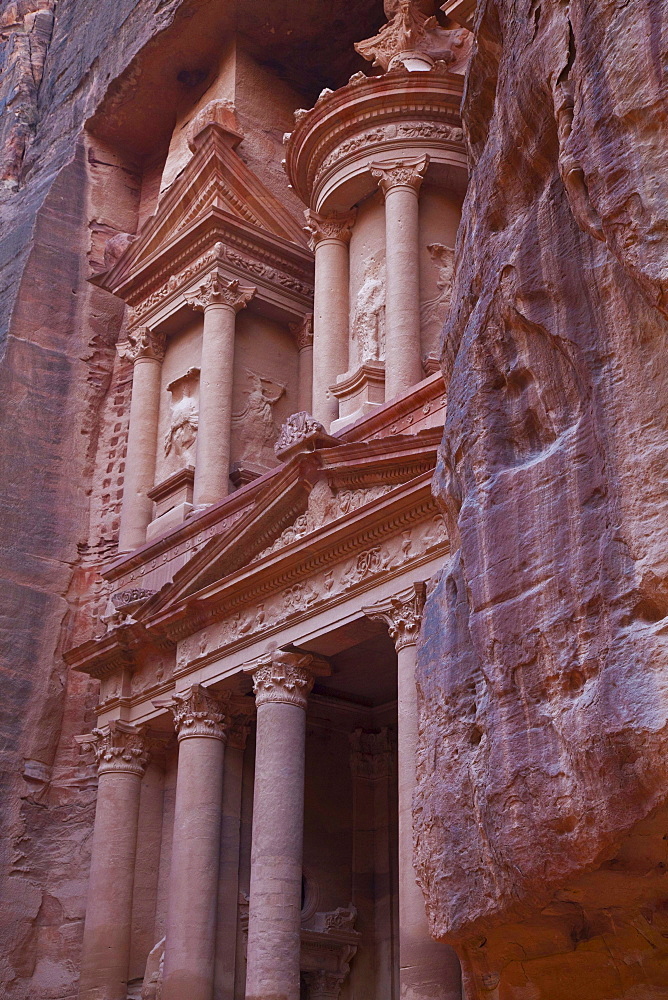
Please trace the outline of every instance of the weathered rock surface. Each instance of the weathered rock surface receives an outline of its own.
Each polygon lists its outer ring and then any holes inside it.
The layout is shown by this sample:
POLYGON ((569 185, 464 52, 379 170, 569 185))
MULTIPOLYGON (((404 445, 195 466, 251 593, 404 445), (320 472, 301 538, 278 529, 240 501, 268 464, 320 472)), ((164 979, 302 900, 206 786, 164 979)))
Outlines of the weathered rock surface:
POLYGON ((421 704, 420 784, 415 803, 417 860, 434 932, 457 943, 464 960, 469 996, 514 1000, 658 998, 668 991, 666 807, 668 788, 668 362, 668 195, 665 67, 668 54, 668 3, 661 1, 478 0, 477 48, 470 68, 464 114, 474 166, 458 246, 458 271, 442 359, 449 388, 446 430, 436 488, 447 517, 454 554, 428 598, 419 669, 421 704))

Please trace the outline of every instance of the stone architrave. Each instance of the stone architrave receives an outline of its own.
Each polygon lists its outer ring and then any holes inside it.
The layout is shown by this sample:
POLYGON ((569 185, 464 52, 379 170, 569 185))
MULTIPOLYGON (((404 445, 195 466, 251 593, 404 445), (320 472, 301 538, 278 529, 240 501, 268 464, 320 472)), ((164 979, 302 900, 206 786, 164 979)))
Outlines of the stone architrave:
POLYGON ((173 840, 169 886, 162 1000, 211 1000, 214 981, 217 907, 223 786, 224 751, 228 724, 228 695, 217 695, 199 685, 194 685, 183 692, 175 694, 171 701, 159 703, 160 707, 168 707, 172 713, 179 746, 173 840))
POLYGON ((412 860, 413 848, 412 798, 416 782, 416 750, 418 731, 418 710, 415 677, 416 654, 426 590, 424 583, 417 583, 386 600, 362 609, 369 618, 385 622, 397 649, 398 667, 399 872, 399 925, 400 993, 403 1000, 461 1000, 461 972, 458 958, 453 949, 431 938, 422 893, 416 881, 412 860))
POLYGON ((311 248, 315 251, 315 285, 313 327, 313 390, 312 413, 327 429, 338 416, 338 403, 328 389, 348 367, 349 291, 349 244, 356 213, 324 216, 308 209, 305 213, 311 248))
POLYGON ((307 700, 316 675, 328 671, 322 660, 308 654, 273 650, 244 668, 252 675, 257 709, 256 758, 252 842, 246 1000, 264 1000, 268 997, 279 997, 283 1000, 300 1000, 300 917, 301 913, 305 730, 307 700))
POLYGON ((241 309, 245 308, 255 293, 255 288, 230 279, 220 269, 214 269, 195 290, 183 295, 189 307, 204 313, 200 381, 199 422, 196 449, 194 492, 193 498, 196 505, 211 504, 224 498, 229 492, 234 354, 236 315, 241 309))
POLYGON ((418 158, 374 163, 370 164, 370 170, 385 198, 386 256, 385 347, 386 374, 385 393, 386 402, 422 380, 420 302, 419 248, 419 191, 429 163, 429 155, 418 158))
POLYGON ((127 343, 120 352, 122 357, 133 363, 133 378, 123 494, 119 536, 119 552, 129 552, 146 541, 146 529, 152 518, 152 501, 148 495, 149 490, 154 486, 160 397, 161 366, 165 351, 165 336, 146 327, 139 327, 128 332, 127 343))
POLYGON ((76 739, 82 750, 95 752, 99 778, 89 882, 88 898, 83 937, 79 994, 80 1000, 126 1000, 130 953, 132 902, 141 782, 149 759, 148 745, 143 730, 121 721, 115 721, 76 739))

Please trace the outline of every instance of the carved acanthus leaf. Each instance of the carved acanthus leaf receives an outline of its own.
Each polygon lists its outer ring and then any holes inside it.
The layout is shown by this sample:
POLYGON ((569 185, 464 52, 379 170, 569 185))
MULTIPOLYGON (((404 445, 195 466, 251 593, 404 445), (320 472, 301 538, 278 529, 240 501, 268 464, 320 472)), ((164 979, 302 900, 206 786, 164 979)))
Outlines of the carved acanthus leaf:
POLYGON ((168 707, 173 716, 175 727, 179 741, 191 737, 209 737, 225 740, 229 721, 228 712, 230 693, 215 694, 198 683, 181 693, 175 693, 169 702, 155 702, 160 707, 168 707))
POLYGON ((144 729, 118 720, 111 722, 103 727, 93 729, 91 733, 75 738, 82 752, 94 752, 100 774, 107 772, 128 772, 139 776, 143 775, 149 759, 149 748, 144 729))
POLYGON ((363 613, 373 620, 379 620, 385 623, 398 651, 406 646, 415 644, 418 638, 425 598, 425 583, 417 583, 394 596, 373 606, 362 608, 363 613))
POLYGON ((293 705, 306 710, 308 695, 312 688, 316 675, 329 672, 324 660, 309 654, 294 653, 274 649, 254 661, 245 668, 245 672, 252 674, 257 707, 269 703, 281 703, 293 705))
POLYGON ((121 357, 133 363, 141 359, 149 359, 162 362, 165 352, 165 335, 152 330, 146 326, 141 326, 128 331, 127 338, 127 346, 121 350, 121 357))
POLYGON ((238 279, 231 280, 219 271, 215 269, 203 280, 194 292, 184 294, 185 301, 192 308, 202 312, 210 305, 227 305, 237 312, 246 306, 256 292, 256 288, 252 286, 242 286, 238 279))
POLYGON ((356 216, 355 210, 345 215, 334 214, 327 216, 322 215, 307 209, 304 214, 307 223, 303 230, 309 234, 311 250, 315 250, 318 244, 324 239, 334 239, 344 243, 349 243, 356 216))
POLYGON ((365 59, 384 71, 402 64, 409 68, 430 68, 437 60, 453 67, 464 60, 470 49, 470 32, 465 29, 448 30, 441 27, 436 17, 429 15, 435 5, 424 0, 399 0, 389 8, 386 4, 386 16, 391 16, 391 20, 374 36, 355 44, 356 51, 365 59))
POLYGON ((420 188, 429 162, 429 156, 426 154, 420 158, 373 163, 369 165, 372 176, 378 183, 385 197, 391 189, 398 187, 409 187, 417 192, 420 188))
POLYGON ((305 315, 301 321, 296 323, 291 323, 289 327, 296 341, 299 352, 313 346, 313 314, 310 313, 305 315))

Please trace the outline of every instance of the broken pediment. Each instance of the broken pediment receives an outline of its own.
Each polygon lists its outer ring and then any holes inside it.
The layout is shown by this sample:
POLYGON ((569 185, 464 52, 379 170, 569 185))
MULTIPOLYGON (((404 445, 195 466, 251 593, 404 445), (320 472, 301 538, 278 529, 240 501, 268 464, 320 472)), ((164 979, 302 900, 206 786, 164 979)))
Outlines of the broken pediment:
POLYGON ((211 120, 191 139, 192 157, 162 197, 155 214, 147 220, 137 237, 129 244, 110 270, 94 279, 96 283, 118 294, 131 276, 143 270, 146 264, 153 261, 184 234, 214 211, 279 239, 306 248, 306 239, 301 225, 244 162, 235 149, 242 137, 226 122, 211 120))

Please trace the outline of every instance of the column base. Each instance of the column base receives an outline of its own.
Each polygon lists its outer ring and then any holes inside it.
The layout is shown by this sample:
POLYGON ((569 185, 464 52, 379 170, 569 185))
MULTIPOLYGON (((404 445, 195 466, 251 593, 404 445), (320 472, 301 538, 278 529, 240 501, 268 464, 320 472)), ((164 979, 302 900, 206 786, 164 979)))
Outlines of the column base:
POLYGON ((335 385, 330 387, 330 391, 339 402, 339 417, 331 423, 331 431, 335 432, 352 423, 381 406, 385 400, 385 363, 379 360, 367 360, 356 368, 338 377, 335 385))

